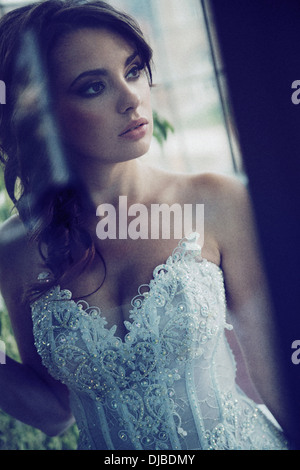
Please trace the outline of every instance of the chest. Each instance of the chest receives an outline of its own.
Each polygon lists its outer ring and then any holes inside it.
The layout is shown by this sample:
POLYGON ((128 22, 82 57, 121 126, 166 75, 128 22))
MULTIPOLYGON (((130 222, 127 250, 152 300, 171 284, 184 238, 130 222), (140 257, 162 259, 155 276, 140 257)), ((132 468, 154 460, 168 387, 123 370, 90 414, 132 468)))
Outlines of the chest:
POLYGON ((46 332, 75 351, 84 350, 84 355, 93 348, 104 352, 109 345, 109 352, 112 345, 118 349, 122 345, 126 350, 131 348, 134 343, 138 349, 147 338, 152 346, 171 341, 172 345, 170 351, 176 349, 181 352, 183 343, 185 351, 191 351, 197 344, 197 349, 216 334, 225 321, 225 296, 222 273, 217 266, 204 260, 200 263, 193 260, 170 257, 167 262, 155 268, 151 282, 141 285, 130 300, 128 308, 124 305, 117 306, 115 309, 107 310, 83 299, 76 301, 72 292, 56 286, 33 305, 33 319, 37 321, 36 325, 41 331, 41 338, 45 341, 46 332), (116 309, 116 317, 112 314, 116 309), (114 324, 113 318, 117 319, 114 324))
POLYGON ((79 276, 74 276, 61 287, 65 289, 69 289, 72 293, 72 297, 76 300, 83 300, 100 309, 101 312, 105 312, 105 316, 108 328, 117 325, 117 332, 120 337, 124 337, 125 331, 124 322, 129 320, 132 299, 137 295, 140 287, 149 283, 153 277, 153 272, 156 267, 164 263, 177 246, 179 240, 154 240, 136 240, 132 242, 121 243, 117 239, 115 243, 105 244, 97 247, 96 255, 92 264, 79 276))
MULTIPOLYGON (((148 284, 153 280, 154 272, 158 267, 166 262, 178 248, 182 241, 174 239, 141 240, 112 240, 108 242, 96 245, 96 254, 92 263, 84 269, 77 272, 60 284, 61 288, 69 290, 72 294, 72 298, 77 302, 82 299, 87 305, 96 307, 105 317, 108 329, 116 325, 117 330, 116 334, 122 338, 127 332, 123 322, 129 321, 132 302, 139 292, 144 291, 148 284)), ((210 247, 207 236, 205 249, 201 251, 207 253, 209 258, 214 259, 214 252, 210 247)))

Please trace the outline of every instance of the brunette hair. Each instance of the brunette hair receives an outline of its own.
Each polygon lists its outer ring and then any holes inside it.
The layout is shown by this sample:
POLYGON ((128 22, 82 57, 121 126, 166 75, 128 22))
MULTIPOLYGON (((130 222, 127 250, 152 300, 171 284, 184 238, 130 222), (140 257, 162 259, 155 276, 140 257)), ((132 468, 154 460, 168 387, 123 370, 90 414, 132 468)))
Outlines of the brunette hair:
MULTIPOLYGON (((78 187, 78 182, 69 168, 70 178, 52 186, 56 189, 48 192, 41 205, 35 205, 40 196, 33 197, 41 186, 51 186, 51 177, 46 182, 41 173, 44 164, 51 166, 49 154, 33 143, 28 144, 28 126, 39 126, 36 110, 38 106, 36 100, 29 101, 29 107, 23 107, 20 120, 18 88, 16 65, 20 56, 20 46, 29 30, 34 36, 34 40, 38 46, 44 70, 43 81, 50 75, 50 53, 62 36, 82 28, 98 28, 105 27, 117 32, 126 39, 133 42, 144 65, 150 85, 152 84, 151 62, 152 58, 152 50, 146 41, 140 28, 134 19, 103 1, 69 0, 46 0, 21 7, 9 12, 0 19, 0 78, 6 85, 6 104, 0 107, 0 159, 4 168, 4 178, 7 191, 17 210, 23 223, 30 228, 31 238, 47 248, 43 254, 46 265, 53 274, 52 284, 57 283, 71 267, 82 261, 89 262, 95 255, 94 245, 91 237, 80 224, 80 214, 86 201, 82 196, 82 187, 78 187)), ((42 284, 37 290, 43 290, 42 284)))

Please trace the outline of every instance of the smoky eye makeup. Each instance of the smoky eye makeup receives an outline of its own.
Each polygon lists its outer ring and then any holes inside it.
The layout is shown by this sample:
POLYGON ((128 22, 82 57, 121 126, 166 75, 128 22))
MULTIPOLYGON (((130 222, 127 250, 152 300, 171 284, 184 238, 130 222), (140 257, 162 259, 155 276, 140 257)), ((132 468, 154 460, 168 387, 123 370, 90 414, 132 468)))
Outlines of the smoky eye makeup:
POLYGON ((78 88, 77 93, 81 96, 88 97, 99 96, 103 92, 105 88, 105 84, 102 81, 96 80, 95 81, 86 83, 82 85, 78 88))
MULTIPOLYGON (((105 83, 100 80, 93 80, 83 84, 84 85, 80 85, 76 92, 78 95, 89 98, 101 95, 104 91, 106 87, 105 83)), ((144 64, 141 62, 134 64, 130 66, 128 71, 124 77, 128 80, 138 80, 141 76, 145 68, 144 64)))
POLYGON ((129 79, 136 79, 140 77, 142 72, 144 69, 144 64, 140 63, 135 63, 137 64, 134 64, 130 67, 128 73, 127 71, 126 78, 129 79))
MULTIPOLYGON (((80 96, 87 97, 91 97, 98 96, 102 94, 106 87, 105 79, 107 80, 109 76, 109 71, 104 68, 98 68, 100 69, 88 70, 82 73, 76 77, 71 84, 69 88, 70 91, 74 92, 80 96), (85 82, 81 84, 80 82, 85 82)), ((124 73, 125 78, 129 80, 135 80, 139 79, 142 73, 145 69, 146 65, 137 52, 135 52, 129 56, 125 62, 124 67, 125 70, 124 73)))

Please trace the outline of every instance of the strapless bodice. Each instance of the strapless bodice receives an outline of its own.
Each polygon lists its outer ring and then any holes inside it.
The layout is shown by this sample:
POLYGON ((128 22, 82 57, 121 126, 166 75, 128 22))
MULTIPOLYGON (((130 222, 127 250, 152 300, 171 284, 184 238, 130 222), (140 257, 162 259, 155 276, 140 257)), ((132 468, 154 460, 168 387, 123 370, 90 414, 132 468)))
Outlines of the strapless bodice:
POLYGON ((223 273, 218 266, 202 258, 197 233, 181 241, 164 264, 157 267, 149 284, 141 285, 131 303, 129 321, 124 322, 127 332, 123 339, 116 337, 116 326, 107 329, 105 316, 98 307, 89 306, 85 301, 74 302, 70 290, 61 290, 59 286, 53 287, 32 304, 33 327, 36 346, 45 366, 54 377, 67 385, 70 391, 71 404, 80 432, 79 448, 88 449, 186 450, 207 449, 285 449, 286 443, 281 432, 266 419, 254 402, 247 398, 235 383, 236 368, 235 361, 225 337, 225 328, 233 328, 226 322, 226 304, 223 273))

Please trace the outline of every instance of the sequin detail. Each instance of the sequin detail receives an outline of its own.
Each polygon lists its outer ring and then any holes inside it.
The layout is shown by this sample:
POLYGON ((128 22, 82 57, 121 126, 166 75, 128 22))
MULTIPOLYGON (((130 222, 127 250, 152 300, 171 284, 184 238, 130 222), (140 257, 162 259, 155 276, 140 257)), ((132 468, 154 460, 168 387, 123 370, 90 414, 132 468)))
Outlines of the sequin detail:
POLYGON ((35 344, 44 364, 55 378, 66 384, 70 390, 72 408, 81 434, 79 448, 88 449, 143 449, 147 450, 214 449, 279 449, 287 447, 282 434, 257 410, 256 406, 237 389, 235 383, 235 363, 225 338, 224 330, 232 327, 226 323, 226 306, 223 275, 221 269, 201 257, 201 250, 197 242, 199 234, 193 234, 181 242, 164 264, 157 267, 149 284, 141 286, 131 303, 130 321, 124 322, 127 332, 124 341, 116 336, 116 326, 109 329, 99 308, 90 306, 84 301, 74 302, 70 291, 54 287, 32 304, 35 344))

